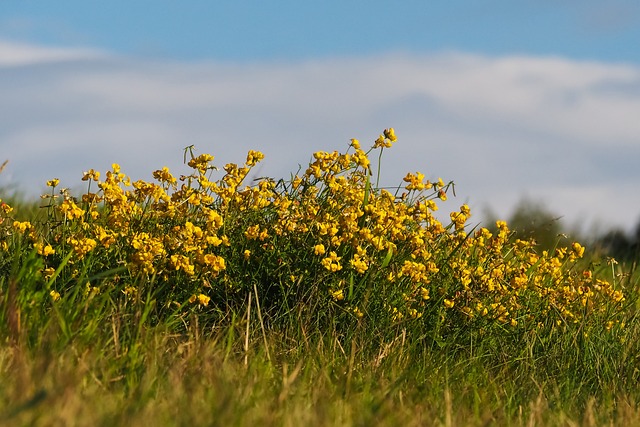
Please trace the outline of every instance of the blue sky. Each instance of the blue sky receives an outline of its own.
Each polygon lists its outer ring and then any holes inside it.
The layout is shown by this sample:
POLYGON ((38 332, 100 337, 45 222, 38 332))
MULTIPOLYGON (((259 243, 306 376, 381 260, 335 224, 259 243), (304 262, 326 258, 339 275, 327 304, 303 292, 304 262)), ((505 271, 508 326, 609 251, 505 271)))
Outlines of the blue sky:
POLYGON ((395 186, 408 171, 422 171, 430 178, 454 179, 458 197, 442 210, 455 210, 460 203, 470 203, 479 222, 486 207, 504 218, 523 196, 540 202, 572 224, 633 227, 640 217, 640 167, 640 120, 640 4, 637 0, 416 1, 226 1, 69 1, 47 2, 3 0, 0 4, 0 157, 11 161, 0 177, 0 185, 15 185, 37 194, 46 180, 57 176, 73 188, 84 169, 105 169, 117 161, 132 176, 149 179, 152 171, 165 165, 180 170, 183 148, 191 144, 218 157, 219 163, 242 162, 247 149, 260 149, 267 155, 260 173, 284 176, 306 162, 313 151, 344 149, 350 137, 372 142, 383 128, 394 126, 401 141, 384 157, 384 182, 395 186))
POLYGON ((254 0, 191 1, 185 2, 165 1, 70 1, 48 2, 5 0, 0 7, 3 37, 51 45, 88 46, 126 54, 160 56, 175 58, 253 61, 258 60, 294 60, 311 58, 371 54, 390 51, 429 52, 453 50, 496 55, 516 54, 557 55, 580 59, 640 62, 640 50, 636 48, 640 37, 640 3, 634 0, 567 0, 561 1, 543 0, 431 1, 329 0, 321 2, 282 0, 274 3, 254 0))

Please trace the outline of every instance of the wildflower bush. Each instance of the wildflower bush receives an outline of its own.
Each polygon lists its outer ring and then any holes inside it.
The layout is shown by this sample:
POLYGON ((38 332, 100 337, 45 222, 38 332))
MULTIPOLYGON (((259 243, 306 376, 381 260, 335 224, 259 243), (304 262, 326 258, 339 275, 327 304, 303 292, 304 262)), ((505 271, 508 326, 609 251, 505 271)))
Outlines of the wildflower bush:
POLYGON ((340 328, 363 327, 382 330, 402 324, 437 343, 465 330, 485 334, 493 331, 548 331, 573 325, 610 329, 623 328, 620 314, 625 295, 583 260, 585 248, 578 243, 542 252, 532 240, 514 239, 506 223, 498 220, 496 233, 470 225, 471 209, 465 204, 449 214, 448 224, 436 218, 439 203, 447 200, 453 182, 429 182, 421 172, 407 173, 398 189, 379 188, 381 154, 397 140, 393 127, 385 130, 366 152, 354 138, 345 152, 315 152, 307 169, 287 179, 258 178, 247 182, 253 167, 265 157, 259 152, 250 150, 243 165, 227 164, 219 172, 209 154, 196 154, 193 146, 185 149, 186 174, 177 177, 166 167, 152 172, 153 181, 133 181, 115 164, 104 175, 92 169, 82 175, 88 189, 76 198, 55 179, 48 182, 50 193, 43 195, 43 215, 32 222, 13 220, 11 207, 3 202, 0 244, 4 276, 17 269, 14 254, 19 251, 32 267, 36 285, 20 295, 31 309, 47 312, 63 301, 87 301, 99 294, 109 294, 112 301, 153 303, 146 314, 157 321, 171 317, 185 319, 193 313, 212 324, 245 309, 249 293, 253 295, 267 324, 300 320, 310 325, 340 328), (372 167, 370 157, 378 152, 378 167, 372 167))
POLYGON ((261 424, 422 425, 438 421, 444 425, 575 425, 637 424, 640 372, 638 271, 609 259, 598 259, 577 242, 555 247, 520 238, 501 220, 489 229, 473 223, 469 206, 461 205, 448 214, 437 209, 453 195, 453 182, 410 171, 392 189, 379 186, 382 154, 398 140, 393 129, 386 129, 366 152, 354 138, 345 152, 315 152, 309 164, 287 179, 255 178, 252 170, 264 155, 250 150, 243 164, 228 164, 217 170, 213 156, 185 148, 182 176, 162 167, 152 173, 149 181, 133 181, 115 164, 104 174, 91 169, 81 175, 87 190, 75 195, 53 178, 39 203, 32 205, 2 193, 0 203, 0 402, 0 425, 119 425, 187 423, 206 426, 217 420, 230 425, 261 424))

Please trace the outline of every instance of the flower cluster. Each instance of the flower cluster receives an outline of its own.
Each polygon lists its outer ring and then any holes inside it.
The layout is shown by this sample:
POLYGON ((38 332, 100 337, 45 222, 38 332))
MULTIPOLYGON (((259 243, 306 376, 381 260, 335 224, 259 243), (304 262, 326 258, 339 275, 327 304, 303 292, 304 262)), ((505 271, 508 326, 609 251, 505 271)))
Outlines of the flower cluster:
MULTIPOLYGON (((64 189, 57 194, 58 179, 51 180, 46 226, 38 229, 28 222, 12 221, 10 231, 27 237, 44 261, 45 269, 56 268, 67 253, 74 253, 68 261, 71 276, 81 269, 97 272, 124 265, 118 277, 126 296, 139 294, 140 288, 151 281, 164 283, 164 305, 185 304, 203 309, 230 302, 217 299, 259 287, 266 304, 290 306, 286 298, 320 298, 317 308, 338 311, 359 322, 380 315, 394 322, 449 318, 460 324, 494 324, 515 327, 559 326, 584 320, 585 316, 610 313, 624 301, 624 295, 605 280, 578 265, 585 249, 578 243, 551 253, 539 250, 533 241, 515 240, 506 223, 498 221, 495 233, 485 228, 474 230, 468 225, 472 210, 465 204, 449 215, 450 223, 444 224, 435 216, 439 202, 446 200, 452 182, 426 180, 422 172, 408 173, 403 179, 405 185, 393 192, 373 186, 369 155, 372 150, 388 148, 398 139, 392 127, 384 131, 368 151, 363 151, 358 140, 352 139, 346 152, 316 152, 305 171, 286 180, 258 179, 250 185, 243 184, 253 167, 264 158, 262 152, 250 151, 243 165, 226 164, 221 177, 215 181, 214 157, 208 154, 195 155, 191 146, 184 151, 190 173, 176 177, 166 166, 151 173, 155 181, 133 181, 115 164, 103 176, 92 169, 82 175, 90 188, 77 200, 64 189)), ((5 221, 12 210, 2 203, 0 220, 5 221)), ((58 299, 67 290, 61 285, 52 291, 58 299)))

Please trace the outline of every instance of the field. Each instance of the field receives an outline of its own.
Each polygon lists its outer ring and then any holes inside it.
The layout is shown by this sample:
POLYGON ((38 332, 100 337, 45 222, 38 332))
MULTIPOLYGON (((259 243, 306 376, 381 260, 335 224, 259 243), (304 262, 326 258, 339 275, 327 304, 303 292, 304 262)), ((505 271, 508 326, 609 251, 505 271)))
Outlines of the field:
POLYGON ((443 216, 439 206, 455 203, 451 181, 428 181, 420 172, 406 173, 399 188, 379 188, 378 179, 384 152, 396 142, 394 129, 386 129, 366 152, 354 138, 344 153, 315 152, 307 168, 285 179, 248 179, 263 153, 250 150, 244 164, 228 164, 218 171, 213 156, 185 148, 185 174, 176 176, 165 167, 152 172, 153 181, 133 181, 115 164, 103 174, 92 169, 84 172, 85 193, 73 195, 54 177, 47 184, 51 190, 35 203, 0 193, 0 424, 9 426, 192 425, 484 425, 640 425, 640 357, 638 308, 640 275, 633 265, 598 256, 577 241, 547 249, 514 233, 506 222, 498 221, 490 230, 473 223, 469 207, 462 204, 443 216))

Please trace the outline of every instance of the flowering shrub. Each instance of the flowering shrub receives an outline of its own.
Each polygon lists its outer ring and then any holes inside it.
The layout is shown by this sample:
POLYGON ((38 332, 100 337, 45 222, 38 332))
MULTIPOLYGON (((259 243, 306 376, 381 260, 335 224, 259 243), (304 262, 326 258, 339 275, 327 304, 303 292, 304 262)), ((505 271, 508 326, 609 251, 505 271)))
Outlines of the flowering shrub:
POLYGON ((204 317, 239 306, 254 289, 267 316, 306 311, 316 318, 335 319, 345 323, 371 323, 392 325, 401 322, 421 324, 444 332, 458 328, 555 328, 579 322, 605 322, 607 329, 621 326, 616 316, 625 298, 621 291, 579 264, 585 249, 578 243, 550 252, 537 250, 535 242, 514 239, 506 223, 498 220, 496 232, 469 227, 470 209, 466 204, 450 214, 448 225, 434 217, 439 202, 447 200, 452 183, 426 181, 422 172, 408 173, 403 179, 405 186, 391 191, 372 184, 371 151, 389 149, 397 139, 393 128, 385 130, 367 152, 353 138, 346 153, 315 152, 307 170, 285 181, 262 178, 246 185, 245 181, 255 165, 265 157, 259 151, 250 151, 243 165, 227 164, 216 181, 212 155, 194 153, 193 147, 185 148, 185 161, 191 172, 176 178, 167 167, 152 172, 154 181, 133 181, 115 164, 103 175, 91 169, 82 176, 89 188, 77 199, 55 179, 48 182, 51 192, 44 196, 47 218, 35 224, 11 220, 11 208, 2 202, 0 249, 6 253, 19 247, 17 241, 25 242, 41 261, 41 277, 52 303, 83 288, 87 296, 108 291, 128 300, 153 291, 158 302, 160 316, 196 310, 204 317))

